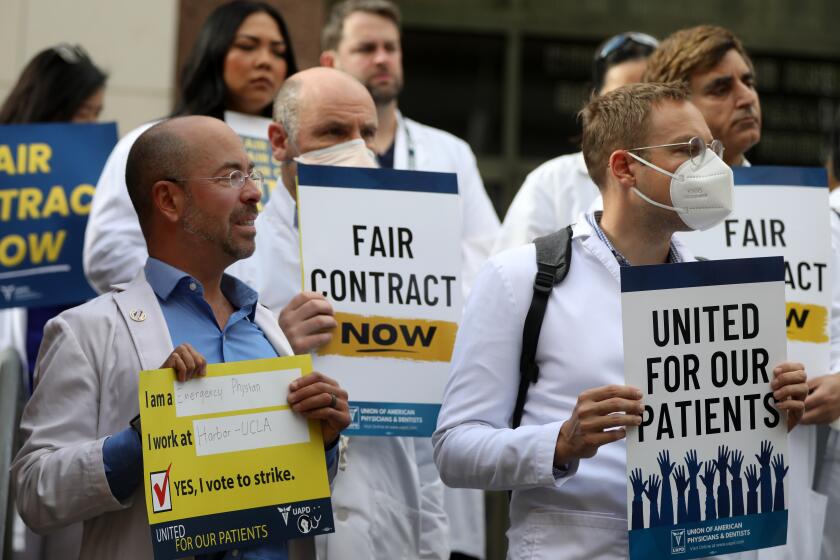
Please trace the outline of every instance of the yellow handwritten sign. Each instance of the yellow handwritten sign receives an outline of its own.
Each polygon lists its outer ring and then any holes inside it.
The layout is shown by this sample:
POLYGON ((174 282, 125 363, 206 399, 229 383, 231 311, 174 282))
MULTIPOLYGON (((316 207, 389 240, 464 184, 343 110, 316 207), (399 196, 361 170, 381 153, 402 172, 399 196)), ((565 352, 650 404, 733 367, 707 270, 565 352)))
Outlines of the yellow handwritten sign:
POLYGON ((323 440, 319 423, 305 420, 287 406, 288 385, 295 379, 312 371, 310 356, 289 357, 209 365, 206 377, 178 383, 171 369, 140 372, 139 388, 146 502, 156 559, 207 553, 250 544, 280 541, 332 531, 333 527, 323 440))

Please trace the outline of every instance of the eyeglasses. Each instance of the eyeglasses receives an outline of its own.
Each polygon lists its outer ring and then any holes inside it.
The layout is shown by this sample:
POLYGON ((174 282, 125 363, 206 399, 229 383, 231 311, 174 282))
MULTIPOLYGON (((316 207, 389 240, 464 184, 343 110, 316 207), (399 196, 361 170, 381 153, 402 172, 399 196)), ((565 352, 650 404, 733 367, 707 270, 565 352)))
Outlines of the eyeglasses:
POLYGON ((651 52, 659 46, 658 40, 650 35, 638 32, 626 32, 615 36, 606 41, 606 42, 596 54, 595 61, 602 61, 617 52, 631 49, 637 46, 647 47, 651 52))
POLYGON ((239 170, 234 170, 227 176, 196 178, 174 178, 170 180, 175 182, 198 181, 207 181, 218 182, 227 181, 230 187, 237 190, 242 188, 245 184, 247 179, 250 179, 258 189, 261 189, 264 178, 263 174, 257 170, 253 170, 249 175, 239 170))
POLYGON ((665 148, 687 146, 690 161, 696 166, 701 164, 704 158, 707 149, 711 149, 718 157, 723 158, 724 146, 720 140, 714 139, 707 145, 701 137, 692 137, 688 142, 684 142, 667 144, 650 146, 628 149, 627 152, 632 152, 658 148, 665 148))

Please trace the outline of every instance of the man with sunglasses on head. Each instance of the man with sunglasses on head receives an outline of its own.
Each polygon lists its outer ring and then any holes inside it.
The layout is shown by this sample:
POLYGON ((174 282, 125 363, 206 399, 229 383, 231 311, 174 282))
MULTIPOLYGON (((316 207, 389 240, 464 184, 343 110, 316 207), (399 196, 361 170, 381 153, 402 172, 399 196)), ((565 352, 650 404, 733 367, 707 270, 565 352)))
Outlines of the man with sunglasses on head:
MULTIPOLYGON (((436 462, 445 483, 452 485, 511 492, 508 558, 623 559, 628 555, 625 427, 640 425, 643 406, 641 390, 625 385, 620 293, 620 267, 694 261, 694 256, 672 235, 676 232, 710 228, 725 219, 731 210, 733 179, 731 170, 719 157, 720 147, 682 84, 630 84, 591 100, 582 112, 582 149, 588 172, 602 194, 604 210, 582 214, 573 226, 567 276, 550 291, 536 353, 539 381, 529 386, 520 425, 513 428, 525 318, 532 300, 537 269, 534 243, 508 250, 492 258, 478 275, 460 327, 434 441, 436 462), (687 195, 705 192, 703 212, 687 212, 687 195)), ((774 369, 773 389, 780 411, 787 413, 789 429, 801 418, 808 389, 801 364, 783 363, 774 369)))
MULTIPOLYGON (((582 152, 557 157, 542 164, 530 173, 515 196, 506 214, 494 248, 495 252, 529 243, 537 237, 548 234, 568 225, 582 212, 588 209, 600 194, 587 173, 582 152)), ((646 67, 646 60, 659 44, 653 36, 637 32, 625 32, 607 39, 596 49, 593 64, 593 95, 601 95, 627 84, 640 82, 646 67)))
MULTIPOLYGON (((180 383, 204 375, 207 364, 292 355, 292 348, 270 311, 258 303, 256 292, 224 270, 255 251, 255 226, 262 177, 254 169, 237 134, 222 121, 209 117, 193 116, 166 120, 149 128, 135 141, 127 158, 126 182, 150 256, 134 280, 48 321, 35 371, 35 385, 20 422, 24 443, 11 468, 18 509, 26 524, 38 533, 84 521, 81 559, 147 559, 153 556, 144 496, 141 430, 138 420, 138 371, 173 367, 180 383)), ((331 479, 338 468, 338 433, 350 424, 346 392, 333 380, 318 372, 292 381, 287 398, 293 412, 321 422, 331 479)), ((286 547, 286 543, 274 543, 197 558, 273 558, 314 558, 311 540, 286 547)))
MULTIPOLYGON (((652 82, 681 81, 691 90, 693 102, 702 114, 713 135, 722 141, 725 147, 724 160, 731 166, 749 166, 745 153, 760 141, 762 118, 754 67, 747 52, 737 37, 728 30, 717 26, 703 25, 677 31, 663 41, 658 50, 649 58, 644 80, 652 82)), ((814 430, 805 429, 796 431, 791 440, 794 451, 793 456, 802 462, 792 464, 789 480, 801 482, 800 491, 792 492, 789 538, 787 546, 741 554, 741 558, 815 558, 820 546, 826 498, 811 490, 816 440, 814 430)), ((833 273, 835 277, 831 324, 831 372, 809 372, 811 392, 806 402, 807 411, 803 419, 804 424, 827 425, 840 417, 840 373, 830 373, 840 371, 840 284, 836 279, 840 269, 838 254, 840 250, 840 218, 830 211, 832 233, 833 273)), ((835 558, 840 546, 840 538, 833 523, 826 518, 825 538, 835 552, 826 558, 835 558)), ((834 476, 840 478, 840 463, 822 469, 825 477, 836 468, 834 476)), ((840 502, 833 505, 840 513, 840 502)))

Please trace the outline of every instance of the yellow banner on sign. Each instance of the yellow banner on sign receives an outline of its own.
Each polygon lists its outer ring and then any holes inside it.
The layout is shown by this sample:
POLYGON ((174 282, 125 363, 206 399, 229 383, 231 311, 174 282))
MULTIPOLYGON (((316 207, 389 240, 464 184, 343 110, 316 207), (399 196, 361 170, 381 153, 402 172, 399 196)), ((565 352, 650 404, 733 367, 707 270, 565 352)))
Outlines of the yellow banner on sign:
POLYGON ((140 372, 138 392, 141 416, 145 495, 149 520, 152 525, 202 516, 330 497, 321 425, 292 412, 286 401, 290 381, 312 372, 311 359, 309 355, 209 365, 206 377, 178 383, 171 369, 140 372))
POLYGON ((381 357, 427 361, 450 362, 458 326, 455 322, 408 319, 380 316, 368 316, 346 313, 335 313, 338 328, 330 343, 319 350, 319 355, 333 355, 349 357, 381 357))
POLYGON ((786 302, 787 339, 794 341, 817 343, 825 343, 830 340, 827 331, 828 325, 828 311, 824 306, 794 302, 786 302))

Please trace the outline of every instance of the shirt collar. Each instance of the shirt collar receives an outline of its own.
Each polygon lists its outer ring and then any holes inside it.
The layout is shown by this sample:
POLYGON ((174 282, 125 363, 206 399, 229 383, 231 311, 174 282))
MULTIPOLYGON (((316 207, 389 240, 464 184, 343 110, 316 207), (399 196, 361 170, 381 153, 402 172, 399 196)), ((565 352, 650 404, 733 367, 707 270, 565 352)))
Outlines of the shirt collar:
MULTIPOLYGON (((148 282, 157 296, 165 302, 175 293, 177 297, 176 289, 180 287, 187 293, 192 293, 202 298, 204 292, 202 284, 193 277, 177 268, 150 256, 145 264, 145 274, 148 282)), ((253 321, 259 294, 243 282, 232 276, 224 273, 221 283, 221 291, 235 309, 245 309, 249 318, 253 321)))
MULTIPOLYGON (((599 223, 603 212, 601 211, 594 211, 596 212, 586 214, 586 219, 601 241, 604 243, 614 256, 620 267, 632 266, 628 259, 616 249, 600 227, 599 223)), ((672 241, 669 247, 668 263, 680 263, 682 260, 672 241)))
MULTIPOLYGON (((145 272, 146 278, 157 296, 166 302, 182 278, 192 279, 188 274, 164 262, 149 256, 145 266, 145 272)), ((195 281, 198 286, 200 286, 199 282, 195 281)))

